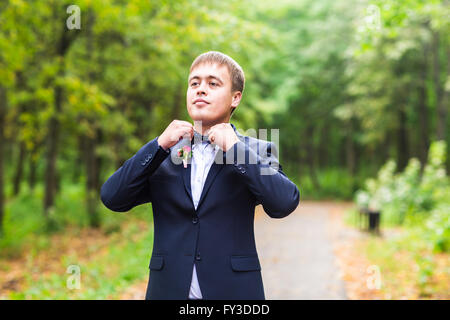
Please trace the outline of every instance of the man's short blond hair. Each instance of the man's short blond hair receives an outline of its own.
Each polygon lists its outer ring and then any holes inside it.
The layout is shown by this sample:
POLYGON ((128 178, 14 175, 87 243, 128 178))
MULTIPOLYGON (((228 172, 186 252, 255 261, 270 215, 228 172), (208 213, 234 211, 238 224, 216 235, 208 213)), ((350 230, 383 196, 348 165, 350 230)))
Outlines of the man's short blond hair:
POLYGON ((198 56, 193 62, 190 68, 190 73, 196 67, 204 63, 216 63, 220 65, 224 65, 227 67, 231 77, 232 83, 232 92, 239 91, 243 94, 245 83, 245 78, 243 70, 239 64, 233 59, 227 55, 217 51, 209 51, 198 56))

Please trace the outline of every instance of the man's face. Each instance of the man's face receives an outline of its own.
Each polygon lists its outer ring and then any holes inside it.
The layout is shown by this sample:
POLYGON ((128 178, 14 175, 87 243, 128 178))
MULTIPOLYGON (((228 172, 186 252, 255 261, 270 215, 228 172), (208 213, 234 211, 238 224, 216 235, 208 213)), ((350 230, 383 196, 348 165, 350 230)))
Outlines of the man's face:
POLYGON ((192 120, 197 121, 202 121, 202 126, 211 126, 218 123, 228 122, 230 117, 231 108, 235 107, 239 104, 241 97, 241 91, 231 92, 232 83, 228 68, 224 65, 204 63, 199 65, 193 69, 189 76, 187 94, 187 110, 192 120))

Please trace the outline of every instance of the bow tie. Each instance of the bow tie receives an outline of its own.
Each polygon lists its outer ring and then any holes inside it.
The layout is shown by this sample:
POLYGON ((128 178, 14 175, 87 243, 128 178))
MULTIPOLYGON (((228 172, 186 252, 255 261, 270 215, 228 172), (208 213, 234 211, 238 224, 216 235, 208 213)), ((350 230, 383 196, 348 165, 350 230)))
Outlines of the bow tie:
POLYGON ((194 135, 191 141, 192 144, 195 143, 207 142, 208 144, 211 143, 208 139, 208 136, 204 136, 199 133, 196 131, 194 131, 194 135))

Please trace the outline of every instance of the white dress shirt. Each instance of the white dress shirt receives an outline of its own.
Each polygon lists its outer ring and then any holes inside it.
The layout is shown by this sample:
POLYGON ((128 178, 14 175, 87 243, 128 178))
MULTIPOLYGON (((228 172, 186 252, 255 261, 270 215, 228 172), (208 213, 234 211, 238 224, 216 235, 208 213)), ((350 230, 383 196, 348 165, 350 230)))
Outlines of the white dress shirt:
MULTIPOLYGON (((191 177, 191 188, 193 203, 196 210, 198 205, 203 188, 205 182, 210 168, 214 161, 216 154, 219 149, 217 145, 210 144, 209 141, 198 141, 192 145, 191 177)), ((189 299, 202 299, 202 296, 197 276, 195 264, 194 263, 191 285, 189 295, 189 299)))

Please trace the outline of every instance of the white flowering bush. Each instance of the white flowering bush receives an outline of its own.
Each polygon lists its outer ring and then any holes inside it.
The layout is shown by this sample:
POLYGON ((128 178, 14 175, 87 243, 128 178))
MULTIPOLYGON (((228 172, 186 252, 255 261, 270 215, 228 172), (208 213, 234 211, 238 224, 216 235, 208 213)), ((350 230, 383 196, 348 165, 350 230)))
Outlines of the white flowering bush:
POLYGON ((419 196, 420 176, 420 163, 418 159, 412 158, 403 172, 397 174, 394 180, 392 194, 392 201, 386 205, 388 212, 392 218, 392 220, 395 219, 397 223, 401 224, 407 215, 412 212, 421 208, 423 204, 423 199, 419 196))
POLYGON ((358 190, 356 193, 356 197, 355 201, 361 208, 370 209, 370 210, 377 211, 384 207, 384 205, 392 200, 392 192, 394 180, 394 174, 396 167, 395 161, 390 160, 381 168, 378 174, 376 179, 371 178, 366 180, 365 184, 366 190, 358 190))
POLYGON ((450 182, 445 170, 446 146, 444 141, 438 141, 431 144, 426 165, 421 176, 420 172, 421 166, 419 161, 415 158, 410 159, 406 168, 401 172, 395 174, 396 162, 390 159, 380 170, 376 178, 368 179, 365 184, 365 189, 356 191, 355 200, 359 208, 381 211, 383 221, 395 224, 403 224, 406 220, 416 225, 423 234, 424 240, 428 241, 435 251, 448 251, 450 246, 450 182))

